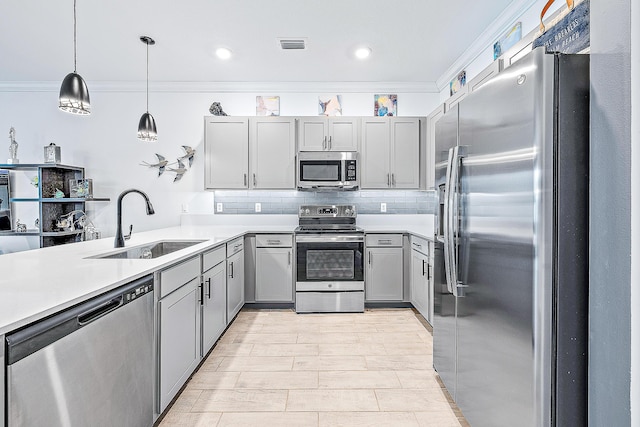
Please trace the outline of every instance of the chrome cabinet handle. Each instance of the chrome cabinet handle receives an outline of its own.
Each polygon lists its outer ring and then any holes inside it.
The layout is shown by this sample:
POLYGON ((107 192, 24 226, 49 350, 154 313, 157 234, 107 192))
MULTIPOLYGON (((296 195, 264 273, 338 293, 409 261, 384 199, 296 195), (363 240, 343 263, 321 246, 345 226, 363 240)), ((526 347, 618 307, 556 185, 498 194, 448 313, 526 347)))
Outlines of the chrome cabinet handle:
POLYGON ((198 287, 198 291, 199 297, 198 303, 203 304, 204 298, 203 291, 204 287, 202 281, 198 287))
POLYGON ((327 149, 327 138, 325 135, 323 138, 323 143, 322 147, 324 151, 325 150, 327 149))
POLYGON ((211 279, 210 277, 206 280, 208 287, 208 291, 207 295, 208 299, 211 299, 211 279))
POLYGON ((255 187, 257 186, 256 175, 257 174, 253 173, 253 186, 255 187))
POLYGON ((289 251, 288 254, 288 266, 291 266, 291 251, 289 251))
POLYGON ((392 244, 392 241, 389 239, 379 239, 378 242, 379 245, 387 245, 392 244))
POLYGON ((396 184, 395 173, 393 173, 391 174, 391 178, 392 186, 394 186, 395 188, 396 184))
POLYGON ((426 275, 425 274, 425 264, 426 264, 425 260, 422 260, 422 276, 426 275))
POLYGON ((243 185, 246 186, 247 186, 247 174, 245 174, 247 173, 243 174, 243 185))
POLYGON ((387 182, 389 188, 391 185, 390 174, 387 174, 387 182))
POLYGON ((229 277, 232 278, 234 278, 234 262, 230 262, 230 273, 229 277))
POLYGON ((332 142, 332 136, 329 136, 328 143, 328 150, 331 150, 332 142))
POLYGON ((372 254, 370 250, 368 253, 368 264, 371 265, 372 263, 372 254))

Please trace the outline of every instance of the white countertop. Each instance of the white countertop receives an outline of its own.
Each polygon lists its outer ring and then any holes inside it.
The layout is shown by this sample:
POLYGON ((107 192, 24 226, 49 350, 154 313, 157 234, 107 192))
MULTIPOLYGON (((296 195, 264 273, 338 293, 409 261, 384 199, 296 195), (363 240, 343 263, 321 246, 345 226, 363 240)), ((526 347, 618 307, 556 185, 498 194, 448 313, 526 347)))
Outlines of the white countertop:
MULTIPOLYGON (((110 238, 1 255, 0 260, 0 335, 4 334, 133 280, 176 263, 195 254, 217 246, 246 233, 292 232, 294 227, 282 225, 253 227, 241 226, 228 226, 183 225, 183 226, 136 233, 126 243, 127 248, 162 240, 186 240, 205 239, 206 241, 155 259, 97 259, 89 257, 116 251, 113 246, 114 238, 110 238)), ((426 224, 407 224, 403 227, 393 224, 387 226, 360 224, 367 232, 407 232, 429 238, 433 238, 433 228, 426 224)))

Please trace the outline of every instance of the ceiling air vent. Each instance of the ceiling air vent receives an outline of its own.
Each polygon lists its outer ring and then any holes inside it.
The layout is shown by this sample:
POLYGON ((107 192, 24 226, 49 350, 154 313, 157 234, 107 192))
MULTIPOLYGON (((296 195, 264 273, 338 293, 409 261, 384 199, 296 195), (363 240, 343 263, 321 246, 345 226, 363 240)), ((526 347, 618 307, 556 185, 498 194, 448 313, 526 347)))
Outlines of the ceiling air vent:
POLYGON ((302 50, 306 49, 306 38, 282 38, 278 39, 281 49, 286 50, 302 50))

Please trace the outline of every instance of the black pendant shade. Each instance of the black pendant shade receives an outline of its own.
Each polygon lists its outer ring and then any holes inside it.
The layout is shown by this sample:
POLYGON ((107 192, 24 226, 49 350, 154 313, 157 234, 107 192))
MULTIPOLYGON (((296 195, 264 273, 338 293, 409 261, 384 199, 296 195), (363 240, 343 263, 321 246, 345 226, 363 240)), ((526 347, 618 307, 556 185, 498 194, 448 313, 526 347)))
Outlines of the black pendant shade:
POLYGON ((65 77, 62 83, 59 96, 59 108, 60 110, 74 114, 83 115, 89 115, 91 112, 90 98, 87 86, 84 80, 79 74, 72 72, 65 77))
POLYGON ((87 115, 91 114, 91 109, 89 92, 86 84, 84 80, 76 71, 76 64, 77 62, 76 47, 77 42, 76 37, 76 29, 77 25, 76 18, 76 0, 74 0, 74 16, 73 20, 74 24, 74 71, 66 76, 62 83, 59 95, 59 109, 66 112, 79 115, 87 115))
POLYGON ((140 40, 147 45, 146 48, 146 63, 147 67, 146 84, 146 89, 147 111, 141 116, 138 127, 137 138, 142 141, 153 142, 157 141, 157 130, 155 120, 148 110, 148 105, 149 91, 148 87, 149 81, 149 45, 154 45, 155 41, 149 36, 141 36, 140 40))
POLYGON ((157 140, 157 132, 155 120, 152 115, 148 111, 141 116, 139 123, 138 129, 137 138, 143 141, 153 142, 157 140))

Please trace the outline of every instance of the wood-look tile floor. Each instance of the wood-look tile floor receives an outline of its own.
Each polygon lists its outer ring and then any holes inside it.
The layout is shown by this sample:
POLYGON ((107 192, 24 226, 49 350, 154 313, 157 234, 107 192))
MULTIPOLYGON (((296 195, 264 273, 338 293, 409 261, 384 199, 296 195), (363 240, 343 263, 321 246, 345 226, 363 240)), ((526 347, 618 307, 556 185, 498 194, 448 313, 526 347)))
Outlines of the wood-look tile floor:
POLYGON ((283 426, 393 426, 442 427, 468 425, 448 396, 432 367, 432 334, 424 324, 424 320, 411 309, 379 309, 357 314, 297 314, 292 311, 278 311, 242 310, 161 421, 160 426, 283 426))

